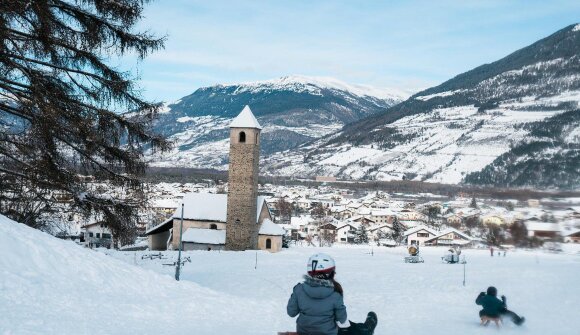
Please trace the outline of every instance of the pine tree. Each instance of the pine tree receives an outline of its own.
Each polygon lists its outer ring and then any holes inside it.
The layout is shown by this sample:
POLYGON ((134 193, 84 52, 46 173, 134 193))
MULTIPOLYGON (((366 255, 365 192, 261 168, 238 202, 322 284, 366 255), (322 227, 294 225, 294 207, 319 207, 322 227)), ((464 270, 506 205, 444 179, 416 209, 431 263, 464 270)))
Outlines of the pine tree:
POLYGON ((524 222, 520 220, 515 220, 509 227, 509 231, 513 242, 515 246, 522 247, 523 247, 527 246, 528 242, 528 233, 527 228, 524 222))
POLYGON ((394 219, 392 225, 392 230, 391 237, 397 244, 401 243, 404 236, 405 227, 400 222, 397 217, 394 217, 394 219))
POLYGON ((88 214, 95 214, 110 227, 116 240, 124 241, 133 234, 137 220, 137 210, 143 199, 140 178, 147 168, 142 155, 145 149, 163 150, 168 148, 168 141, 150 131, 150 125, 160 106, 142 99, 130 74, 108 65, 107 60, 133 54, 142 59, 150 53, 163 47, 164 39, 133 30, 142 15, 143 6, 148 0, 45 0, 41 1, 19 0, 0 0, 0 212, 33 226, 39 215, 50 208, 56 193, 72 198, 72 206, 88 214), (111 184, 116 191, 102 194, 94 187, 99 183, 111 184), (132 111, 132 119, 122 115, 122 111, 132 111))
POLYGON ((477 209, 478 207, 475 197, 473 197, 471 201, 470 206, 472 208, 477 209))
POLYGON ((279 214, 283 221, 289 221, 292 214, 293 207, 292 203, 288 202, 285 198, 280 198, 276 203, 279 214))
POLYGON ((292 240, 290 235, 286 234, 285 233, 282 237, 282 248, 289 248, 289 247, 291 240, 292 240))
POLYGON ((319 202, 314 207, 311 212, 311 215, 316 218, 320 219, 324 218, 327 214, 327 210, 325 209, 323 204, 319 202))
POLYGON ((360 224, 356 231, 355 236, 355 242, 358 244, 368 244, 369 241, 367 232, 366 228, 364 224, 360 224))

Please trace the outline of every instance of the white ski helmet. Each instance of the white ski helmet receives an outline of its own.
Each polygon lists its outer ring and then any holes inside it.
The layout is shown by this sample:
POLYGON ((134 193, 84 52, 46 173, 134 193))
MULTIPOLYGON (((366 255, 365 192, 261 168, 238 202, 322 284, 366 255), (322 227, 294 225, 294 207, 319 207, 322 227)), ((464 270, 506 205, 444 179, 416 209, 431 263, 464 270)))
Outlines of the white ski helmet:
POLYGON ((311 256, 308 261, 307 268, 307 273, 311 276, 328 275, 334 272, 335 268, 335 262, 332 257, 326 254, 322 253, 318 253, 311 256))

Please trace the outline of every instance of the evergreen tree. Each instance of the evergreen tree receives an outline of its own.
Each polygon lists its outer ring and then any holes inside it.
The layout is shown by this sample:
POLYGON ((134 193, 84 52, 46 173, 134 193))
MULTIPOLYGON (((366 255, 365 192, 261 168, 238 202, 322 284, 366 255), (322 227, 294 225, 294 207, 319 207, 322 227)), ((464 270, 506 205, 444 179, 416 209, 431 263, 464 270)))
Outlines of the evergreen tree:
POLYGON ((489 224, 487 227, 488 230, 486 236, 486 240, 489 245, 498 246, 504 242, 505 238, 504 239, 504 234, 502 230, 498 225, 494 224, 489 224))
POLYGON ((366 228, 364 224, 360 224, 356 231, 355 238, 355 242, 358 244, 368 244, 369 240, 368 238, 368 234, 366 228))
POLYGON ((432 227, 435 218, 441 213, 441 208, 438 206, 434 205, 430 205, 425 208, 424 208, 423 212, 428 218, 428 222, 432 227))
POLYGON ((394 219, 392 225, 392 230, 391 237, 397 244, 401 243, 404 236, 405 227, 400 222, 397 217, 394 217, 394 219))
POLYGON ((0 0, 0 211, 14 219, 34 226, 39 215, 50 208, 56 194, 63 194, 71 198, 73 206, 87 214, 94 213, 110 227, 116 240, 124 242, 133 234, 137 220, 137 209, 143 199, 140 177, 144 174, 146 166, 143 157, 144 148, 167 150, 168 142, 150 131, 150 125, 160 105, 141 99, 131 75, 105 63, 131 53, 142 59, 151 52, 162 48, 164 40, 146 33, 132 31, 142 15, 143 6, 148 0, 0 0), (96 191, 94 185, 103 182, 114 187, 116 191, 103 194, 96 191), (122 111, 132 111, 132 119, 122 115, 122 111))
POLYGON ((509 231, 513 242, 515 246, 522 247, 523 247, 527 246, 528 242, 528 233, 527 228, 524 222, 520 220, 517 220, 512 223, 509 227, 509 231))
POLYGON ((314 207, 311 212, 311 215, 316 218, 321 219, 323 218, 327 215, 327 211, 322 203, 318 202, 314 207))
POLYGON ((292 239, 290 235, 286 234, 285 233, 282 237, 282 248, 289 248, 290 243, 292 239))
POLYGON ((292 211, 293 207, 291 203, 287 201, 286 200, 285 198, 281 198, 277 201, 276 205, 279 212, 280 217, 284 220, 290 220, 292 213, 292 211))
POLYGON ((475 197, 473 197, 471 201, 470 206, 472 208, 477 209, 478 207, 475 197))

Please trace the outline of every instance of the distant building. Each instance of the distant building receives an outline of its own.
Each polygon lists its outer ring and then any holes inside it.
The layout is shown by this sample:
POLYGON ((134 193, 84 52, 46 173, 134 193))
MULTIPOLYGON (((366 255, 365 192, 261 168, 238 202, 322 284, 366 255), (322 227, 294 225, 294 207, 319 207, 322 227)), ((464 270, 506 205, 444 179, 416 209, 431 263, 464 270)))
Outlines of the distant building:
POLYGON ((564 242, 568 243, 572 242, 573 243, 580 243, 580 230, 574 230, 576 231, 569 232, 565 234, 563 234, 564 240, 564 242))
POLYGON ((453 228, 449 228, 445 230, 437 233, 437 235, 424 241, 425 245, 432 245, 455 246, 465 246, 469 245, 473 243, 473 239, 466 234, 461 232, 453 228))
POLYGON ((85 245, 90 248, 98 248, 100 247, 109 248, 113 247, 112 234, 110 230, 107 225, 101 222, 89 224, 81 227, 81 232, 84 236, 85 245))
POLYGON ((425 241, 429 240, 434 237, 438 235, 438 233, 432 229, 422 225, 419 226, 415 227, 404 232, 403 235, 407 240, 407 244, 408 246, 412 245, 416 245, 421 246, 425 245, 425 241))
POLYGON ((532 219, 525 222, 526 227, 528 232, 528 237, 535 237, 546 240, 551 240, 556 239, 560 236, 561 230, 560 225, 556 223, 544 222, 536 219, 532 219))

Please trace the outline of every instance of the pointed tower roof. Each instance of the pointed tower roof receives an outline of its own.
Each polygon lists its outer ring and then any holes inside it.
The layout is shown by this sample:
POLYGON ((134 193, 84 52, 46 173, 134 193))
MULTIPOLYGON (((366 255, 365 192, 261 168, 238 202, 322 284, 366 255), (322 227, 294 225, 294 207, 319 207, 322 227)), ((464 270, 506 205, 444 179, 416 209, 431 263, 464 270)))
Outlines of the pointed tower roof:
POLYGON ((239 115, 234 119, 230 125, 230 128, 251 128, 262 129, 262 128, 255 117, 248 105, 246 105, 239 115))

